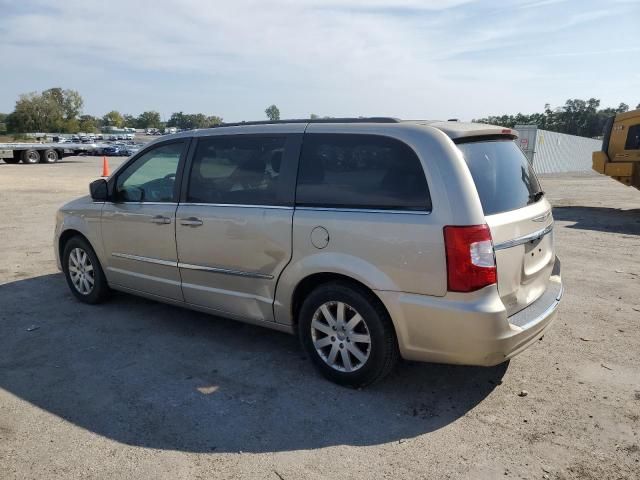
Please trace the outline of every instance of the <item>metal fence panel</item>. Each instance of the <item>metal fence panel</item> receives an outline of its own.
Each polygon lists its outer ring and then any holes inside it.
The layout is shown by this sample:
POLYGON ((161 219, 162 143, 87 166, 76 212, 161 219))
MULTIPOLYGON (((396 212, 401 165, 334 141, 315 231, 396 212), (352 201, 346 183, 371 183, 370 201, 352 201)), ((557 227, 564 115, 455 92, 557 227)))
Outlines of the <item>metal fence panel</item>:
POLYGON ((602 141, 594 139, 537 129, 536 125, 522 125, 514 127, 522 136, 516 140, 520 147, 527 153, 525 146, 531 151, 531 141, 534 146, 532 154, 534 170, 538 173, 549 173, 572 172, 590 171, 592 167, 592 153, 601 149, 602 141), (522 145, 522 138, 528 138, 524 145, 522 145))

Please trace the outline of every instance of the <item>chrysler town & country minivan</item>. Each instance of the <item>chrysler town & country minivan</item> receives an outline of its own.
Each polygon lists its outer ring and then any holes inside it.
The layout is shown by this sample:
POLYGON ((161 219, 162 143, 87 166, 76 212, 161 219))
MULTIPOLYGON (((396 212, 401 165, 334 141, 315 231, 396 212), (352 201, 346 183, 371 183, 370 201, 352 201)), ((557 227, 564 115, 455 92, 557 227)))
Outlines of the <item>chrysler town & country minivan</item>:
POLYGON ((517 132, 507 128, 460 122, 401 121, 390 117, 246 123, 178 133, 151 142, 119 167, 108 180, 100 179, 90 185, 91 195, 71 202, 59 209, 55 234, 55 252, 73 295, 87 304, 103 301, 112 289, 296 334, 321 374, 342 385, 363 386, 388 375, 398 359, 489 366, 506 361, 542 337, 554 317, 562 294, 560 263, 555 254, 552 211, 532 167, 514 142, 517 132))

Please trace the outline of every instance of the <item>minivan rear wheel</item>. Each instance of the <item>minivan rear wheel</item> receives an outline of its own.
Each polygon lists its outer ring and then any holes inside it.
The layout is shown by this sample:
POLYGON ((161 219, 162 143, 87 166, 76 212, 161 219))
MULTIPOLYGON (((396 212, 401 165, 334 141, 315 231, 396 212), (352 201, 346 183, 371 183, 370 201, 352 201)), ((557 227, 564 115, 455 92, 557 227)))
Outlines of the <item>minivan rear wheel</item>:
POLYGON ((362 387, 382 379, 393 369, 399 357, 397 343, 394 330, 388 314, 378 299, 370 292, 361 287, 343 282, 334 282, 320 285, 308 295, 301 306, 298 325, 301 343, 316 367, 325 377, 339 384, 354 387, 362 387))

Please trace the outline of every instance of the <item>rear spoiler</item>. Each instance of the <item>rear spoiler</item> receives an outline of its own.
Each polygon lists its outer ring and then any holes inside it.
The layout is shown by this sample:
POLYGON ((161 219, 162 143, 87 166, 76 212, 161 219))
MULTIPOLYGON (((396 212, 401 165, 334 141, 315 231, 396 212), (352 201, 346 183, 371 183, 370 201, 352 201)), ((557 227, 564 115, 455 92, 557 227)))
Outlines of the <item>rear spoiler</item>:
POLYGON ((515 140, 519 136, 516 134, 510 133, 512 134, 493 134, 485 135, 469 136, 461 137, 453 139, 454 144, 460 144, 476 142, 490 141, 511 140, 515 140))

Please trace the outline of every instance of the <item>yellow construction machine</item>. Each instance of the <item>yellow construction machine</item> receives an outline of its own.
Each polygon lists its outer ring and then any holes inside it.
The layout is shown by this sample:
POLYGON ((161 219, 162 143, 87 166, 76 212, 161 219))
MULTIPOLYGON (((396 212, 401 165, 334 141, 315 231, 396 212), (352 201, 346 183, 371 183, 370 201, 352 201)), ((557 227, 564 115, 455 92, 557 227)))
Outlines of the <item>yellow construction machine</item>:
POLYGON ((592 152, 593 170, 611 177, 626 185, 633 186, 640 189, 640 109, 628 112, 620 113, 613 117, 609 118, 605 126, 603 142, 601 151, 592 152))

